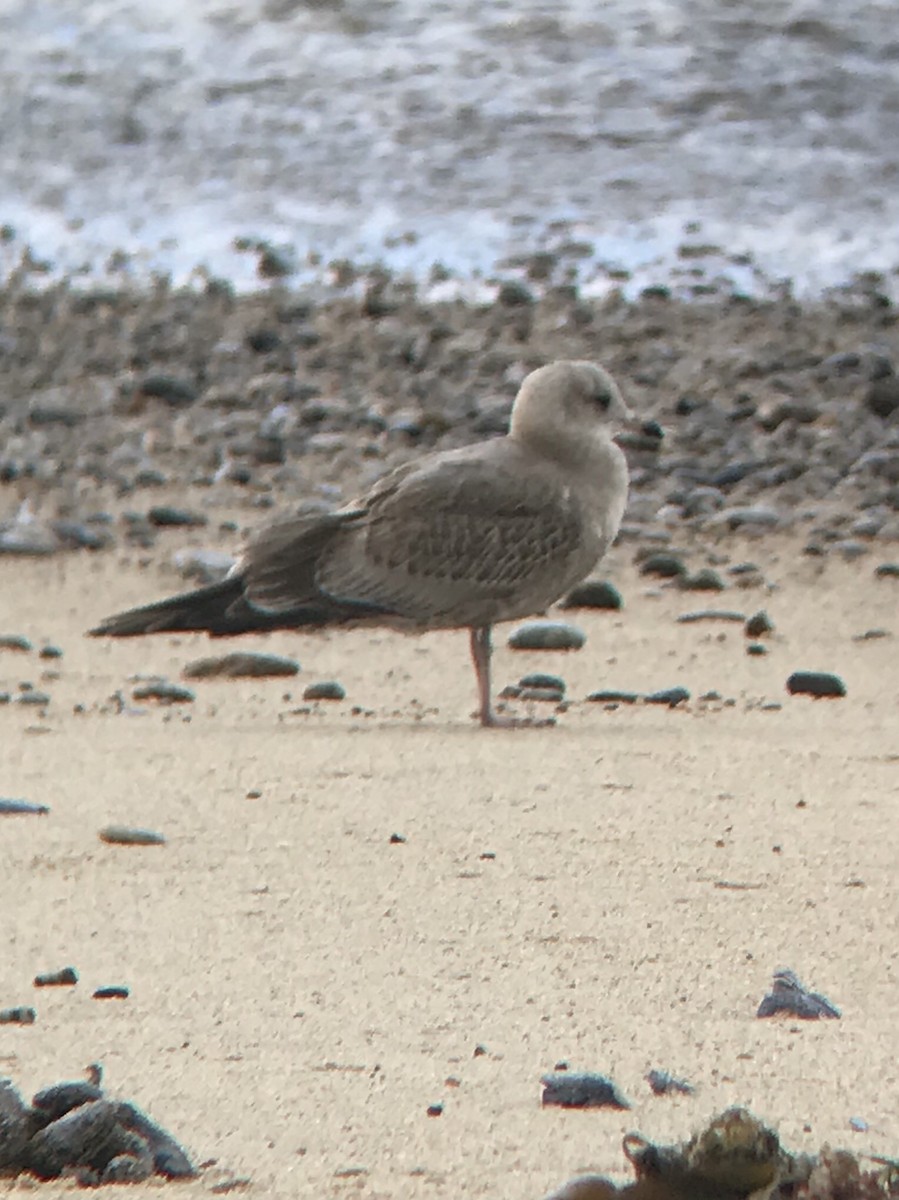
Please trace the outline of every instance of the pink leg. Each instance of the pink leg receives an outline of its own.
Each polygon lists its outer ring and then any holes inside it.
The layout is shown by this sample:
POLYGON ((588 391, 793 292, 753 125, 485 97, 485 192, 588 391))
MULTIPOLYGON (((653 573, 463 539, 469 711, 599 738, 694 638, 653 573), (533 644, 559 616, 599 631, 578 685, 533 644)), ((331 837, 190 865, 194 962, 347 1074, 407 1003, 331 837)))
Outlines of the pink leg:
POLYGON ((470 650, 477 678, 479 701, 479 719, 482 726, 492 728, 508 728, 555 725, 554 718, 536 720, 527 718, 500 717, 493 710, 491 696, 491 678, 490 665, 492 649, 491 640, 491 626, 470 628, 470 650))

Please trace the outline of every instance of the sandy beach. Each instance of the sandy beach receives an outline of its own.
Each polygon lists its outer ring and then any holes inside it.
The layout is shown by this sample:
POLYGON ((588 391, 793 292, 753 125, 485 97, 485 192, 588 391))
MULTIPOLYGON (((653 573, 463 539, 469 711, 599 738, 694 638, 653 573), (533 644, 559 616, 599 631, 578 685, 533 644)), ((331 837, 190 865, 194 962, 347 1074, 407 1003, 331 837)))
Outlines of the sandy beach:
MULTIPOLYGON (((675 620, 706 601, 636 573, 632 547, 617 546, 602 571, 624 595, 623 611, 567 613, 589 636, 580 653, 498 651, 497 687, 538 669, 563 675, 571 705, 552 730, 482 731, 469 717, 475 702, 464 634, 272 634, 235 643, 296 656, 303 668, 295 680, 199 681, 194 704, 120 711, 109 699, 139 673, 178 679, 185 664, 211 650, 202 635, 102 644, 81 635, 101 615, 172 588, 171 572, 152 557, 141 572, 132 552, 3 561, 3 629, 30 637, 36 650, 1 654, 3 689, 28 681, 53 695, 45 710, 11 703, 3 712, 3 793, 50 805, 48 816, 3 818, 4 862, 0 899, 11 933, 0 979, 2 1005, 35 1004, 36 1024, 0 1030, 2 1068, 26 1093, 101 1060, 111 1094, 134 1099, 182 1140, 197 1163, 216 1161, 178 1194, 199 1195, 235 1177, 264 1197, 490 1195, 534 1199, 583 1169, 627 1176, 620 1137, 634 1129, 655 1140, 679 1139, 724 1106, 743 1103, 776 1128, 789 1149, 817 1150, 824 1142, 887 1155, 899 1144, 894 1018, 897 990, 895 844, 897 659, 894 639, 853 640, 873 628, 895 633, 896 579, 873 579, 873 565, 802 557, 787 538, 717 547, 718 562, 756 561, 768 587, 729 592, 725 608, 766 609, 775 625, 766 657, 749 657, 740 624, 675 620), (541 1109, 540 1076, 560 1062, 610 1075, 633 1106, 629 1112, 541 1109), (776 967, 786 965, 843 1009, 841 1021, 756 1020, 754 1013, 776 967), (797 667, 836 670, 848 685, 845 699, 821 702, 785 694, 784 679, 797 667), (692 693, 684 707, 584 703, 598 687, 647 691, 679 683, 692 693), (164 847, 107 846, 97 831, 112 822, 149 827, 167 836, 164 847), (643 1075, 654 1066, 689 1079, 694 1097, 652 1097, 643 1075), (346 686, 344 703, 303 705, 304 684, 330 677, 346 686), (32 976, 71 963, 82 976, 76 988, 34 990, 32 976), (94 987, 126 984, 127 1001, 91 1000, 94 987), (64 650, 56 662, 36 657, 45 641, 64 650)), ((166 553, 197 534, 167 533, 166 553)), ((690 560, 701 565, 709 549, 694 545, 690 560)))

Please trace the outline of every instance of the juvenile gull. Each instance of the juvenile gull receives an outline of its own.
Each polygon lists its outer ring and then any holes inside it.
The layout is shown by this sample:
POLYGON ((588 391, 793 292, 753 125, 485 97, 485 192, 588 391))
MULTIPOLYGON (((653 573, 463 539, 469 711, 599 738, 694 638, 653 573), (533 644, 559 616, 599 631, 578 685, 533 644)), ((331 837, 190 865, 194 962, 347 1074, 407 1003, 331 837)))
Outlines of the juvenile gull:
POLYGON ((90 633, 94 636, 199 631, 221 636, 282 628, 377 625, 408 631, 468 627, 479 696, 479 720, 484 727, 527 724, 493 713, 490 683, 491 625, 543 611, 589 573, 613 541, 625 509, 628 478, 625 456, 612 439, 621 428, 636 428, 654 439, 662 436, 658 424, 634 419, 609 373, 590 362, 560 361, 537 369, 525 378, 515 400, 507 436, 459 449, 427 455, 391 471, 358 500, 331 514, 293 515, 257 532, 225 581, 107 618, 90 633))

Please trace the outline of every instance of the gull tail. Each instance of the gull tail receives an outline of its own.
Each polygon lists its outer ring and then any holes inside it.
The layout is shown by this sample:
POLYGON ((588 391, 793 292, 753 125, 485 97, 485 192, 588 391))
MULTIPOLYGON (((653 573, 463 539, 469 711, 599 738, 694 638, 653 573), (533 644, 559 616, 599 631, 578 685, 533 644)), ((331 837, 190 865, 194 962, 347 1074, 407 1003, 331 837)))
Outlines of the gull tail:
MULTIPOLYGON (((204 631, 214 636, 226 636, 255 631, 265 631, 283 625, 283 619, 251 607, 244 598, 242 578, 233 577, 208 586, 108 617, 88 632, 90 636, 126 637, 157 633, 196 632, 204 631)), ((316 614, 309 613, 305 623, 317 624, 316 614)))

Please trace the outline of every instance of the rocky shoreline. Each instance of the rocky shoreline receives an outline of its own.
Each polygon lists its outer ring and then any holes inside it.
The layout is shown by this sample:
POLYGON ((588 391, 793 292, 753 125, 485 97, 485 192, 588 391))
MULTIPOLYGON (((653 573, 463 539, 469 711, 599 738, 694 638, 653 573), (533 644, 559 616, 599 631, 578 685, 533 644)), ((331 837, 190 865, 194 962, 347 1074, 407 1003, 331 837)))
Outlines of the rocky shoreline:
POLYGON ((349 278, 343 294, 314 299, 274 282, 254 295, 237 295, 221 281, 179 292, 163 282, 142 290, 54 285, 39 290, 27 274, 10 280, 0 293, 0 552, 42 552, 75 546, 95 549, 125 541, 149 545, 161 526, 212 521, 214 510, 247 513, 246 525, 259 523, 268 507, 307 503, 330 506, 345 502, 391 464, 430 448, 446 448, 503 431, 517 385, 528 370, 557 357, 591 358, 613 372, 633 408, 665 426, 664 449, 629 442, 633 487, 622 535, 664 542, 684 536, 795 530, 808 553, 855 556, 899 540, 899 317, 874 278, 805 303, 787 294, 757 300, 734 293, 682 301, 663 288, 649 288, 637 299, 584 299, 575 288, 512 278, 498 285, 491 303, 423 300, 412 285, 379 271, 349 278))

